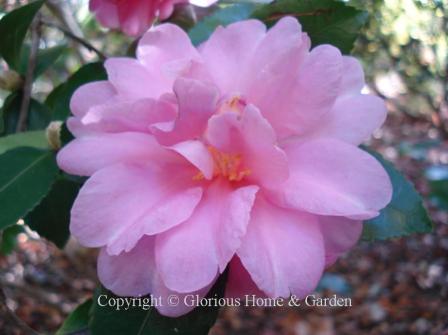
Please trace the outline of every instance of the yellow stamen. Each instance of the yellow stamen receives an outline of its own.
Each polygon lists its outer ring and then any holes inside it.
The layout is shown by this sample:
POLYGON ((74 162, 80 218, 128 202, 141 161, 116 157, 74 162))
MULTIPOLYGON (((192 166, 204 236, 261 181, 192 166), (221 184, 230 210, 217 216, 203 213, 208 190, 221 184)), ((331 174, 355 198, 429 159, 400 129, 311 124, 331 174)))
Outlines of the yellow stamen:
MULTIPOLYGON (((235 181, 237 182, 243 180, 245 177, 250 175, 251 173, 250 169, 244 167, 242 161, 241 154, 234 154, 224 153, 215 148, 216 147, 209 146, 208 149, 212 157, 214 162, 214 166, 213 177, 221 177, 226 178, 230 181, 235 181)), ((200 172, 194 176, 192 180, 199 181, 205 179, 204 175, 200 172)))

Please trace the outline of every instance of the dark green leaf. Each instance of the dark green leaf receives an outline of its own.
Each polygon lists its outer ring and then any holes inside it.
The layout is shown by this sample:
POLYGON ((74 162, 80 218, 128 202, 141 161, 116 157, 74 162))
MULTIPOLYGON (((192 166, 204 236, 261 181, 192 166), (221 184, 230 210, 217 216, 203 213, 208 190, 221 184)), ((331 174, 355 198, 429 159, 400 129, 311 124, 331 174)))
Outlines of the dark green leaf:
POLYGON ((5 15, 0 21, 0 54, 12 69, 18 70, 22 45, 28 29, 32 22, 34 17, 41 7, 44 2, 43 0, 39 0, 18 8, 5 15))
POLYGON ((386 161, 380 154, 368 151, 383 165, 391 180, 393 188, 393 196, 391 202, 383 209, 378 217, 364 222, 363 239, 368 240, 382 240, 404 236, 416 233, 427 233, 432 231, 433 225, 423 205, 422 199, 414 187, 400 172, 395 169, 391 163, 386 161))
POLYGON ((0 155, 7 151, 17 147, 21 147, 25 146, 43 149, 48 148, 48 143, 45 135, 45 131, 41 130, 36 131, 32 131, 17 133, 8 136, 0 137, 0 155))
POLYGON ((25 217, 27 213, 33 209, 49 191, 58 174, 58 168, 56 164, 54 152, 47 150, 42 150, 26 147, 21 147, 6 152, 0 156, 0 202, 2 209, 0 212, 0 230, 14 224, 21 218, 25 217))
POLYGON ((93 302, 92 299, 88 299, 88 300, 76 307, 76 308, 67 318, 64 322, 62 326, 56 333, 56 335, 67 335, 84 333, 88 328, 89 317, 89 313, 92 307, 93 302))
MULTIPOLYGON (((149 335, 206 335, 215 322, 218 315, 219 307, 198 307, 186 315, 176 318, 170 318, 160 315, 154 307, 146 311, 138 307, 117 311, 114 307, 100 306, 97 303, 97 299, 100 294, 105 294, 113 298, 113 294, 109 291, 102 289, 95 295, 90 328, 92 335, 117 335, 126 334, 149 335)), ((227 273, 225 272, 218 280, 207 296, 215 298, 223 297, 226 283, 227 273)))
POLYGON ((50 191, 37 207, 32 210, 25 219, 25 221, 31 229, 37 232, 41 236, 51 241, 60 248, 64 247, 70 235, 69 231, 70 213, 71 208, 80 188, 80 184, 60 177, 53 185, 50 191))
MULTIPOLYGON (((35 69, 33 79, 35 79, 45 72, 48 68, 54 64, 67 48, 64 44, 57 46, 39 50, 37 56, 36 68, 35 69)), ((29 45, 24 45, 21 54, 21 58, 19 68, 19 74, 25 75, 27 69, 30 49, 29 45)))
POLYGON ((285 16, 291 16, 295 17, 300 21, 303 30, 310 36, 313 46, 321 44, 331 44, 337 47, 344 53, 350 53, 354 43, 359 33, 367 18, 367 12, 361 11, 342 2, 333 0, 278 0, 270 4, 265 5, 255 10, 252 17, 262 20, 269 26, 273 25, 281 18, 285 16))
MULTIPOLYGON (((3 106, 2 111, 4 123, 4 134, 10 134, 15 133, 19 116, 21 104, 22 104, 22 93, 16 92, 9 95, 5 101, 3 106)), ((27 130, 34 130, 45 129, 48 125, 51 120, 51 110, 41 103, 34 99, 31 99, 30 104, 28 115, 27 125, 26 126, 27 130)))
POLYGON ((91 63, 83 66, 64 83, 55 88, 46 99, 46 104, 53 112, 53 120, 64 120, 70 115, 70 108, 69 106, 71 97, 77 88, 86 83, 96 81, 105 80, 107 79, 107 75, 103 65, 100 61, 96 63, 91 63))
POLYGON ((5 126, 3 112, 3 105, 1 109, 0 107, 0 134, 3 134, 5 130, 5 126))
POLYGON ((69 131, 65 122, 64 122, 61 128, 61 130, 60 137, 62 146, 66 145, 68 143, 74 139, 74 137, 70 131, 69 131))
POLYGON ((16 224, 9 227, 4 230, 1 234, 0 254, 5 255, 9 255, 14 249, 17 244, 17 235, 25 231, 22 225, 20 225, 16 224))
POLYGON ((249 18, 255 7, 255 5, 247 3, 239 4, 230 5, 217 9, 214 13, 209 16, 206 16, 203 20, 199 22, 189 31, 189 35, 194 45, 197 45, 206 40, 217 27, 221 25, 225 26, 231 23, 249 18))

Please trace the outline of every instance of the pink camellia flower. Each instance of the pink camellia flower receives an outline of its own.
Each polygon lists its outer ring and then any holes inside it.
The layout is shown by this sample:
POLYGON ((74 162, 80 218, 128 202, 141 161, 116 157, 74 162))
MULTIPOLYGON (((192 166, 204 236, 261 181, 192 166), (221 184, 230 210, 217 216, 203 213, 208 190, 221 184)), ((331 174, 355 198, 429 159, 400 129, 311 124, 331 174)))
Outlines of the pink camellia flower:
MULTIPOLYGON (((71 213, 71 232, 84 246, 101 248, 98 264, 99 278, 104 286, 119 295, 139 296, 151 293, 164 299, 171 294, 205 296, 221 272, 229 268, 226 295, 256 294, 271 297, 305 296, 315 288, 325 268, 356 243, 361 233, 362 220, 375 217, 390 201, 392 190, 388 175, 377 160, 357 146, 385 121, 386 109, 381 98, 360 93, 364 83, 362 67, 354 58, 341 55, 338 49, 329 45, 321 45, 310 50, 310 41, 295 18, 285 17, 268 31, 259 20, 247 20, 219 28, 197 50, 182 30, 173 24, 163 24, 149 30, 141 40, 137 50, 137 58, 111 58, 105 62, 109 80, 86 84, 77 90, 71 101, 72 116, 67 124, 76 138, 58 153, 58 164, 69 173, 90 177, 79 193, 71 213)), ((159 312, 171 316, 184 314, 193 307, 180 304, 177 308, 162 306, 159 312)))
POLYGON ((144 33, 151 25, 156 18, 163 20, 168 18, 172 13, 175 5, 181 3, 190 3, 197 6, 208 7, 218 0, 90 0, 89 9, 95 14, 97 19, 103 26, 114 29, 120 29, 129 36, 138 36, 144 33))

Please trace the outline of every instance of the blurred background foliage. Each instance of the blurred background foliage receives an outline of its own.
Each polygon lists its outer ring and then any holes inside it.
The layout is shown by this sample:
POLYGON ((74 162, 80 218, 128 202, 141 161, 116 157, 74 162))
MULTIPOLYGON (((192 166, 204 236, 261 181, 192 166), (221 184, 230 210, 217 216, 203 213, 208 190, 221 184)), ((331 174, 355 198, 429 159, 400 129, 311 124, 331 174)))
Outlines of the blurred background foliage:
POLYGON ((353 52, 363 61, 370 87, 374 92, 387 98, 395 110, 404 113, 409 118, 421 118, 430 122, 439 130, 440 136, 446 138, 448 134, 448 34, 448 0, 384 0, 352 0, 353 4, 361 8, 367 8, 370 14, 370 18, 353 52))

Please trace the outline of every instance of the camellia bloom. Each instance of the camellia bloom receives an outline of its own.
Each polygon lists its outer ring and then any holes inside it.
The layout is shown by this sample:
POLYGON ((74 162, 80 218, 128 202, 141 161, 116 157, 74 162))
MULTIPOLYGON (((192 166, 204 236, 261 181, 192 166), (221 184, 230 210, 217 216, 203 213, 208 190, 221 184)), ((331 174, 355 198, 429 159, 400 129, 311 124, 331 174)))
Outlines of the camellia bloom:
MULTIPOLYGON (((268 31, 259 20, 247 20, 219 28, 196 50, 187 35, 175 25, 163 24, 149 30, 141 40, 137 50, 137 59, 113 58, 106 61, 108 80, 86 84, 77 90, 71 101, 72 116, 67 124, 76 138, 58 153, 58 164, 69 173, 90 177, 79 193, 71 213, 71 232, 84 246, 101 248, 98 264, 99 277, 104 286, 119 295, 135 296, 149 294, 165 298, 171 294, 205 296, 221 272, 229 268, 226 295, 256 294, 271 297, 305 296, 316 287, 325 267, 333 263, 340 254, 354 245, 362 232, 361 220, 375 217, 390 202, 392 190, 388 175, 376 159, 357 146, 385 121, 386 109, 381 98, 360 93, 364 83, 362 67, 354 58, 344 56, 333 46, 323 45, 310 49, 310 41, 295 18, 285 17, 268 31)), ((177 307, 159 306, 161 313, 171 316, 184 314, 193 307, 181 304, 177 307)))
POLYGON ((138 36, 144 33, 151 25, 156 18, 163 20, 168 18, 172 13, 175 5, 181 3, 190 3, 197 6, 208 7, 218 0, 90 0, 89 9, 95 14, 97 19, 103 26, 114 29, 120 29, 129 36, 138 36))

